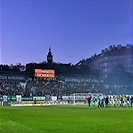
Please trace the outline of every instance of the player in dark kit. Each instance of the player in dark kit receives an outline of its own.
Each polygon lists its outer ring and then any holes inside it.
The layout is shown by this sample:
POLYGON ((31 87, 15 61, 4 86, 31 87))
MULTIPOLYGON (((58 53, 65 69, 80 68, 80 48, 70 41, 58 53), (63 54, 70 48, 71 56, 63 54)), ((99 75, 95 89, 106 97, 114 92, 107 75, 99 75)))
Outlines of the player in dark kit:
POLYGON ((108 95, 105 99, 105 103, 107 109, 108 107, 109 99, 108 95))
POLYGON ((88 102, 88 106, 90 109, 91 100, 92 96, 91 98, 91 94, 88 98, 86 98, 88 102))
POLYGON ((132 107, 133 101, 133 96, 131 96, 130 103, 131 103, 131 107, 132 107))
POLYGON ((35 105, 37 101, 35 97, 34 102, 35 105))

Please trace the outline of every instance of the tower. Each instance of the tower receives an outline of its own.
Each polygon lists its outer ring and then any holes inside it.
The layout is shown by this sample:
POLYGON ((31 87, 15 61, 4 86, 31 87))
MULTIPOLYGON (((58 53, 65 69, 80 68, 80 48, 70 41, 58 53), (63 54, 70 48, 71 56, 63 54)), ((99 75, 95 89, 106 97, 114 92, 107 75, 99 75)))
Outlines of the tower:
POLYGON ((51 52, 51 48, 49 46, 49 51, 47 56, 47 60, 48 64, 52 64, 53 60, 53 56, 51 52))

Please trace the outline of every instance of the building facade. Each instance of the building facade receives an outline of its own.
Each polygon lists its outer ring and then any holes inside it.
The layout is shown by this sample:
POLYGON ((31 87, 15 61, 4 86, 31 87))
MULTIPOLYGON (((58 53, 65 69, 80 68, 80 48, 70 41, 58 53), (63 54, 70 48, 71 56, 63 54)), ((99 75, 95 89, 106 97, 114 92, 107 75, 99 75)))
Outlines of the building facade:
POLYGON ((87 58, 87 63, 91 69, 95 70, 99 70, 102 76, 105 77, 115 76, 118 75, 118 71, 120 73, 126 73, 133 74, 133 67, 132 58, 133 58, 132 54, 132 50, 133 46, 131 44, 127 44, 126 46, 119 45, 115 46, 114 45, 109 47, 104 50, 99 54, 92 57, 88 59, 87 58))

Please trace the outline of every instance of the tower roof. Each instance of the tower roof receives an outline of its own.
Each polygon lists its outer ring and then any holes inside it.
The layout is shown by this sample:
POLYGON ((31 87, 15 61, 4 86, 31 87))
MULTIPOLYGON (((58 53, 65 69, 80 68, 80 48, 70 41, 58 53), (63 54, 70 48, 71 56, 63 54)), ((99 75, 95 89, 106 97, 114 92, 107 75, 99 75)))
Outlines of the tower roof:
POLYGON ((52 55, 50 46, 49 49, 48 55, 52 55))

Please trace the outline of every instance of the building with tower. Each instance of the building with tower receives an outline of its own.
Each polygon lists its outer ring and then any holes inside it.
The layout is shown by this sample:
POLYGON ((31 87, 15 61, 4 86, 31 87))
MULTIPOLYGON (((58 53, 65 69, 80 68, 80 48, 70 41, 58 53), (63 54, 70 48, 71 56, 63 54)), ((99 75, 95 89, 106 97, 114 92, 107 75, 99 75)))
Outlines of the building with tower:
POLYGON ((50 46, 49 48, 49 51, 47 56, 47 60, 48 64, 52 64, 53 62, 53 57, 50 46))

